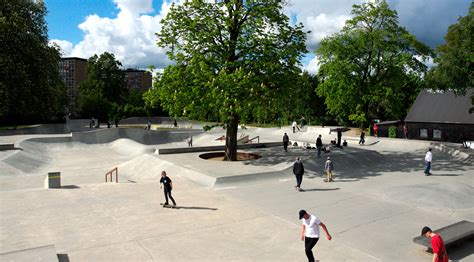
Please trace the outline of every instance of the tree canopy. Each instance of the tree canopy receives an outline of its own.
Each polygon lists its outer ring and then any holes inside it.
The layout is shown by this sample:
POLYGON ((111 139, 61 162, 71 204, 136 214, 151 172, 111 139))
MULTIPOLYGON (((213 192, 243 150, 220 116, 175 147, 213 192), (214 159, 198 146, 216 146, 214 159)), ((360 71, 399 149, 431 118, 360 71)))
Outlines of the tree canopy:
POLYGON ((445 44, 438 46, 436 52, 437 55, 434 60, 437 65, 430 71, 427 77, 427 81, 428 87, 444 90, 451 90, 458 94, 466 95, 466 91, 474 87, 474 44, 473 40, 474 34, 474 3, 471 3, 467 16, 460 17, 457 23, 450 26, 445 37, 445 44))
POLYGON ((318 94, 324 97, 329 113, 340 118, 341 122, 354 123, 364 126, 373 118, 403 118, 414 100, 420 89, 422 77, 427 68, 422 61, 432 54, 431 49, 419 41, 403 27, 399 26, 397 13, 389 8, 388 4, 382 0, 377 0, 359 5, 354 5, 351 13, 353 17, 346 21, 345 25, 341 31, 329 37, 323 39, 316 53, 320 63, 319 75, 320 83, 317 89, 318 94))
POLYGON ((64 116, 64 109, 66 102, 66 89, 60 78, 58 67, 60 59, 59 48, 48 45, 47 28, 45 21, 46 8, 43 1, 4 0, 0 0, 0 112, 0 123, 5 124, 11 124, 28 123, 59 119, 64 116))
POLYGON ((173 116, 203 117, 223 121, 226 126, 226 160, 236 160, 236 148, 238 124, 258 115, 269 115, 288 110, 288 105, 282 108, 280 98, 288 96, 295 84, 294 79, 301 71, 298 66, 301 57, 306 51, 305 45, 306 35, 302 30, 302 24, 291 25, 289 18, 282 11, 284 2, 277 0, 256 0, 252 1, 236 0, 227 0, 211 3, 201 0, 186 1, 180 5, 173 4, 166 18, 162 20, 161 32, 157 33, 159 46, 168 48, 168 56, 175 64, 167 67, 159 74, 153 90, 149 91, 146 97, 148 104, 160 103, 173 116))
POLYGON ((100 120, 106 120, 110 118, 111 110, 124 100, 127 93, 127 89, 125 83, 125 75, 121 68, 122 65, 120 61, 116 60, 114 55, 105 51, 101 56, 95 55, 89 58, 87 62, 87 79, 80 84, 81 97, 82 115, 85 117, 89 117, 94 116, 100 120))

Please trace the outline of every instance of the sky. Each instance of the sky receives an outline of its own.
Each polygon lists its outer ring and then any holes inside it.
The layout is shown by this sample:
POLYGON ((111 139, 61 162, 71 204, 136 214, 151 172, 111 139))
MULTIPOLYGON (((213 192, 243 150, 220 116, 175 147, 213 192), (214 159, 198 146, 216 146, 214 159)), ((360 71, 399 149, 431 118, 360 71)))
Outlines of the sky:
MULTIPOLYGON (((108 52, 114 53, 117 59, 122 62, 124 67, 134 67, 145 68, 152 64, 157 68, 162 68, 171 63, 166 57, 165 50, 157 46, 155 33, 160 31, 160 20, 166 16, 172 2, 178 2, 184 0, 44 0, 48 11, 46 18, 50 42, 56 43, 61 48, 63 57, 70 56, 88 58, 93 55, 108 52)), ((397 10, 400 25, 404 27, 421 41, 433 48, 443 43, 449 25, 456 23, 459 16, 466 16, 472 0, 387 0, 391 9, 397 10)), ((310 30, 307 41, 307 48, 310 52, 302 60, 303 68, 311 73, 318 71, 317 59, 314 55, 314 51, 323 38, 337 32, 343 27, 346 20, 350 18, 350 13, 353 4, 360 4, 369 0, 290 0, 284 11, 294 21, 303 23, 305 30, 310 30)))

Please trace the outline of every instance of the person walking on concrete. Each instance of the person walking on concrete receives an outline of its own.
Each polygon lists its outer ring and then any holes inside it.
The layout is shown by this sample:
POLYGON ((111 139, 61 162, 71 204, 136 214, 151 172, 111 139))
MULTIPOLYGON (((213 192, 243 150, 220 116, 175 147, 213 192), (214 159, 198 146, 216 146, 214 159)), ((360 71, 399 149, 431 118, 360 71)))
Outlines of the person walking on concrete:
POLYGON ((325 163, 325 168, 327 176, 327 180, 326 178, 325 182, 331 182, 333 181, 332 176, 333 178, 333 172, 332 174, 334 167, 330 157, 327 157, 327 161, 325 163))
POLYGON ((359 145, 364 145, 365 141, 365 133, 362 131, 360 135, 360 138, 359 145))
POLYGON ((295 162, 293 166, 293 172, 296 178, 296 183, 295 189, 298 191, 302 191, 301 189, 301 185, 304 173, 304 167, 303 163, 300 158, 301 157, 297 157, 295 162))
POLYGON ((286 153, 287 151, 287 150, 289 142, 289 138, 287 134, 288 133, 284 133, 283 140, 283 146, 286 153))
POLYGON ((168 196, 172 201, 174 206, 176 206, 176 203, 174 199, 171 194, 172 188, 173 188, 172 181, 167 175, 166 171, 162 171, 161 174, 160 185, 160 189, 163 188, 164 190, 165 199, 165 203, 162 205, 169 205, 168 196))
POLYGON ((421 235, 428 238, 431 238, 431 242, 433 253, 433 257, 432 261, 435 262, 448 262, 448 255, 445 247, 444 242, 440 235, 434 233, 429 227, 425 226, 421 231, 421 235))
POLYGON ((425 156, 425 168, 424 172, 425 176, 427 176, 431 175, 431 170, 432 154, 432 148, 429 148, 425 156))
POLYGON ((317 153, 318 159, 321 155, 321 152, 323 144, 322 141, 322 137, 323 136, 319 135, 316 141, 317 153))
POLYGON ((188 147, 192 147, 193 145, 193 140, 192 136, 189 136, 187 141, 188 145, 188 147))
POLYGON ((299 218, 302 222, 302 227, 301 240, 305 242, 305 252, 309 262, 314 262, 315 260, 312 250, 317 243, 320 237, 320 233, 319 226, 321 226, 325 233, 328 240, 332 239, 331 235, 330 235, 326 226, 319 218, 314 215, 307 213, 306 210, 299 210, 299 218))

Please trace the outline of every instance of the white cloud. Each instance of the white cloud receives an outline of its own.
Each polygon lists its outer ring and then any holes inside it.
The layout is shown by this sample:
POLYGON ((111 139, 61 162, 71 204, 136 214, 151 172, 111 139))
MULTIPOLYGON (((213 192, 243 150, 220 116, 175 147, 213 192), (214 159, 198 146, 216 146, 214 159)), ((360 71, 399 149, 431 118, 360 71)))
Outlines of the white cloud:
POLYGON ((166 15, 170 8, 170 1, 164 1, 162 5, 160 13, 154 16, 145 14, 153 11, 152 0, 114 0, 119 12, 115 18, 101 17, 95 14, 87 16, 84 21, 78 27, 84 32, 84 37, 82 41, 73 46, 70 42, 62 40, 52 40, 60 46, 64 53, 64 56, 74 56, 88 58, 95 54, 100 54, 104 52, 112 52, 116 57, 126 67, 133 66, 145 67, 149 65, 153 65, 158 68, 163 67, 170 63, 166 56, 164 49, 158 47, 156 43, 157 39, 155 35, 161 28, 160 21, 166 15))
POLYGON ((316 56, 308 62, 308 64, 303 66, 303 69, 309 73, 312 74, 317 74, 318 71, 320 66, 318 63, 319 63, 317 56, 316 56))
POLYGON ((73 45, 71 42, 63 40, 55 39, 53 39, 49 41, 50 43, 55 44, 59 47, 61 51, 61 55, 63 56, 67 56, 71 53, 73 49, 73 45))

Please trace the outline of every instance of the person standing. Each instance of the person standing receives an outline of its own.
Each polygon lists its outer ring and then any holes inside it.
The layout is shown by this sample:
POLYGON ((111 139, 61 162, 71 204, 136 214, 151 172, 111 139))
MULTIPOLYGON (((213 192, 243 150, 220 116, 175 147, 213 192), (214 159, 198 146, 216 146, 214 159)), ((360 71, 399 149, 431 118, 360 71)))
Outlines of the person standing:
POLYGON ((289 138, 287 134, 288 133, 284 133, 283 140, 283 146, 286 153, 287 151, 287 150, 289 142, 289 138))
POLYGON ((405 139, 408 139, 408 129, 405 123, 403 126, 403 130, 405 139))
MULTIPOLYGON (((295 133, 295 129, 297 128, 297 124, 296 121, 293 121, 292 126, 293 133, 295 133)), ((299 131, 299 128, 298 129, 299 131)))
POLYGON ((171 194, 172 189, 173 185, 172 186, 172 181, 167 175, 166 171, 162 171, 161 174, 160 185, 160 189, 163 188, 164 190, 165 199, 165 203, 162 205, 169 205, 168 196, 172 201, 174 206, 176 206, 176 203, 174 199, 171 194))
POLYGON ((321 226, 325 233, 328 240, 332 239, 325 224, 318 218, 314 215, 308 213, 304 210, 299 210, 299 218, 302 222, 302 227, 301 240, 305 242, 305 252, 309 262, 314 262, 315 260, 312 250, 317 243, 320 237, 320 233, 319 226, 321 226))
POLYGON ((318 158, 321 156, 321 152, 323 144, 322 141, 321 135, 319 135, 316 141, 317 152, 318 158))
POLYGON ((424 174, 427 176, 431 175, 431 170, 432 154, 432 148, 429 148, 425 156, 425 167, 424 174))
POLYGON ((373 125, 374 136, 377 137, 378 137, 378 126, 375 122, 373 125))
POLYGON ((147 123, 147 129, 150 130, 151 130, 151 123, 149 120, 147 123))
POLYGON ((193 145, 193 140, 192 136, 189 136, 187 140, 188 146, 188 147, 192 147, 193 145))
POLYGON ((359 145, 364 145, 365 141, 365 133, 362 131, 360 135, 360 138, 359 145))
POLYGON ((341 148, 341 144, 342 132, 341 128, 337 128, 337 147, 341 148))
POLYGON ((332 179, 333 175, 332 173, 334 168, 333 166, 333 163, 330 158, 331 157, 327 157, 327 161, 325 163, 325 168, 327 176, 327 180, 326 178, 325 182, 331 182, 334 180, 332 179))
POLYGON ((293 166, 293 172, 296 178, 296 183, 297 183, 295 187, 296 190, 301 191, 301 185, 304 173, 304 167, 303 163, 300 158, 301 157, 297 157, 295 162, 293 166))
POLYGON ((421 235, 428 238, 431 238, 431 242, 433 253, 433 257, 432 261, 435 262, 448 262, 448 255, 445 247, 444 242, 440 235, 434 233, 429 227, 425 226, 421 231, 421 235))

